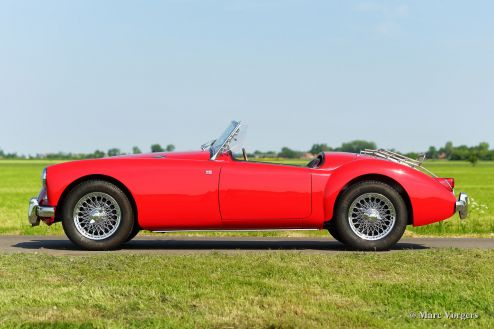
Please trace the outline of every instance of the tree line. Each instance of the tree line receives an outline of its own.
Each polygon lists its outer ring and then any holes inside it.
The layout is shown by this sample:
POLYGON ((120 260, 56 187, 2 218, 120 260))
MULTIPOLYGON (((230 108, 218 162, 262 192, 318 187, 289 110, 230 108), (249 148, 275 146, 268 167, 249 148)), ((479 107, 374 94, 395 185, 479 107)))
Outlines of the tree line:
MULTIPOLYGON (((393 148, 389 150, 400 153, 412 158, 416 158, 421 154, 425 153, 428 159, 457 160, 468 161, 475 165, 479 160, 488 161, 494 160, 494 149, 490 149, 488 143, 482 142, 475 146, 470 146, 464 145, 454 146, 452 142, 447 142, 443 147, 430 146, 426 152, 414 152, 402 153, 393 148)), ((319 144, 313 144, 309 151, 294 150, 288 147, 283 147, 280 152, 270 151, 266 152, 256 151, 252 155, 260 157, 300 158, 309 155, 316 155, 321 152, 344 152, 359 153, 365 149, 378 149, 376 143, 370 141, 360 140, 356 140, 347 142, 338 147, 332 147, 325 143, 319 144)))
MULTIPOLYGON (((374 149, 378 148, 375 142, 361 140, 356 140, 343 143, 338 147, 332 147, 325 143, 315 144, 307 151, 299 150, 295 150, 288 147, 283 147, 279 152, 275 151, 261 151, 257 150, 249 154, 249 156, 260 158, 266 157, 271 158, 277 157, 293 159, 313 156, 321 152, 345 152, 358 153, 365 149, 374 149)), ((430 146, 426 153, 428 159, 459 160, 468 161, 475 165, 480 160, 489 161, 494 159, 494 149, 490 149, 488 143, 482 142, 475 146, 470 146, 464 145, 454 146, 452 142, 447 142, 443 147, 430 146)), ((60 160, 102 158, 109 156, 114 156, 126 154, 138 154, 143 153, 139 147, 134 146, 131 152, 124 152, 118 148, 112 148, 106 151, 98 150, 91 153, 67 153, 63 152, 31 155, 26 156, 15 153, 6 153, 0 149, 0 159, 55 159, 60 160)), ((174 144, 169 144, 163 147, 159 144, 154 144, 150 146, 150 152, 173 152, 175 148, 174 144)), ((403 154, 412 158, 417 158, 421 152, 411 152, 403 154)), ((401 153, 394 149, 390 150, 401 153)))
MULTIPOLYGON (((29 155, 20 155, 16 153, 6 153, 0 149, 0 159, 42 159, 65 160, 90 159, 108 157, 129 154, 141 154, 142 152, 140 148, 134 145, 131 152, 124 152, 118 148, 111 148, 105 152, 101 150, 96 150, 90 153, 81 153, 61 152, 41 154, 29 155)), ((150 146, 150 152, 172 152, 175 150, 175 146, 173 144, 169 144, 165 147, 163 147, 158 143, 150 146)))

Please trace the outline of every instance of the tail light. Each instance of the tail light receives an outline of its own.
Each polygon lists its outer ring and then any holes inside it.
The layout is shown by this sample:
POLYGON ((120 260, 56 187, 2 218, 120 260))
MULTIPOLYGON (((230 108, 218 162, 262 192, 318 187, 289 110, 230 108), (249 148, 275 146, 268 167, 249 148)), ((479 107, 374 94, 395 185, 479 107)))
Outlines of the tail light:
POLYGON ((436 178, 436 180, 444 186, 452 191, 455 187, 455 182, 454 178, 436 178))

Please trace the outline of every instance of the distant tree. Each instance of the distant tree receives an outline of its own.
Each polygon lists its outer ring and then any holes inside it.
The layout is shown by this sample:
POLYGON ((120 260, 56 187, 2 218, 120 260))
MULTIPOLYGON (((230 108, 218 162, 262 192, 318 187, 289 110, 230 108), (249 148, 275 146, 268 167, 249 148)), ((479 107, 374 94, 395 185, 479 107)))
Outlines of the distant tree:
POLYGON ((482 150, 489 150, 489 143, 485 142, 480 142, 478 146, 479 149, 482 150))
POLYGON ((417 159, 419 155, 419 153, 415 152, 411 152, 404 154, 406 156, 413 159, 417 159))
POLYGON ((283 147, 278 155, 279 157, 288 158, 297 158, 301 157, 303 153, 298 151, 293 150, 287 147, 283 147))
POLYGON ((475 167, 479 159, 479 154, 477 149, 472 148, 469 152, 467 160, 475 167))
POLYGON ((361 153, 359 152, 365 149, 376 149, 377 147, 375 143, 373 142, 362 140, 354 140, 354 141, 343 143, 340 148, 337 149, 338 151, 356 153, 361 153))
POLYGON ((4 151, 0 149, 0 158, 6 157, 5 156, 5 155, 4 151))
POLYGON ((175 150, 175 146, 172 144, 168 144, 166 147, 166 151, 169 152, 173 152, 175 150))
POLYGON ((110 149, 109 149, 107 153, 109 157, 116 156, 122 154, 120 150, 121 149, 116 148, 112 148, 110 149))
POLYGON ((487 156, 489 152, 489 144, 486 142, 481 142, 475 148, 478 152, 479 161, 480 160, 486 160, 487 156))
POLYGON ((322 152, 326 152, 331 151, 331 147, 324 143, 325 144, 313 144, 309 152, 310 153, 314 155, 318 154, 322 152))
POLYGON ((135 146, 132 148, 132 153, 134 154, 138 154, 142 153, 139 147, 135 146))
POLYGON ((451 150, 450 157, 449 155, 448 159, 453 160, 468 160, 470 156, 471 150, 468 146, 464 145, 459 145, 461 146, 455 147, 451 150))
POLYGON ((264 152, 259 150, 255 150, 253 154, 254 156, 255 157, 260 158, 264 158, 268 157, 273 158, 277 156, 277 152, 273 151, 268 151, 264 152))
POLYGON ((444 153, 446 154, 446 158, 450 160, 453 155, 454 149, 453 143, 450 141, 449 141, 445 144, 444 149, 444 153))
POLYGON ((494 150, 489 150, 485 156, 484 156, 483 160, 492 160, 490 161, 494 160, 494 150))
POLYGON ((426 156, 427 154, 427 158, 432 159, 437 159, 438 157, 438 153, 437 149, 433 146, 430 146, 428 150, 426 156))
POLYGON ((102 158, 106 156, 105 152, 100 150, 97 150, 93 153, 93 157, 96 158, 102 158))
POLYGON ((151 146, 151 152, 164 152, 164 151, 163 147, 159 144, 154 144, 152 145, 151 146))
POLYGON ((21 156, 14 152, 15 153, 7 153, 3 156, 7 159, 12 159, 23 158, 23 156, 21 156))

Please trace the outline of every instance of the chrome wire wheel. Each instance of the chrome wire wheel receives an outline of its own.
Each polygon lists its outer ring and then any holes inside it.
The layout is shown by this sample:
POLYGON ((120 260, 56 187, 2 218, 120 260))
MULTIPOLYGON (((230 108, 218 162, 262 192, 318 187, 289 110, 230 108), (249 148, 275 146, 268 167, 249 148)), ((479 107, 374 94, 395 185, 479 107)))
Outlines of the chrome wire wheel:
POLYGON ((110 237, 115 233, 119 226, 121 221, 121 209, 116 200, 111 196, 105 193, 99 192, 91 192, 80 198, 75 207, 73 213, 73 220, 77 231, 85 237, 92 240, 102 240, 110 237))
POLYGON ((392 230, 396 221, 396 211, 394 205, 387 197, 382 194, 376 193, 366 193, 357 197, 352 203, 349 209, 348 216, 348 221, 353 232, 359 237, 365 240, 378 240, 387 236, 392 230))

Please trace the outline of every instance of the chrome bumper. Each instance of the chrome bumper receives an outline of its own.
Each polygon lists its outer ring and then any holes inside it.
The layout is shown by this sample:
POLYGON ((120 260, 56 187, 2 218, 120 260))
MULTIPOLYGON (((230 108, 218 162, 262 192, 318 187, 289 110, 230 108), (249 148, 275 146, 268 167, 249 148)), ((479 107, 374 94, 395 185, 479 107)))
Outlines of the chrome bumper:
POLYGON ((467 194, 465 193, 460 193, 460 194, 456 203, 455 213, 456 212, 458 212, 460 217, 460 219, 465 219, 468 215, 468 207, 469 199, 467 194))
POLYGON ((40 206, 37 198, 31 198, 29 204, 28 213, 28 217, 29 223, 33 226, 35 226, 39 225, 41 219, 44 218, 50 218, 54 216, 55 214, 55 208, 53 207, 40 206))

